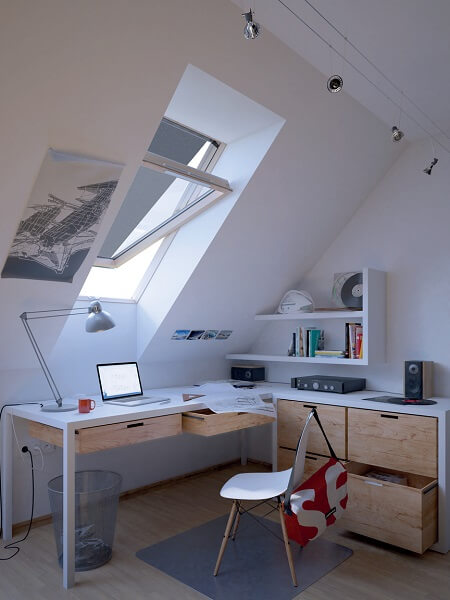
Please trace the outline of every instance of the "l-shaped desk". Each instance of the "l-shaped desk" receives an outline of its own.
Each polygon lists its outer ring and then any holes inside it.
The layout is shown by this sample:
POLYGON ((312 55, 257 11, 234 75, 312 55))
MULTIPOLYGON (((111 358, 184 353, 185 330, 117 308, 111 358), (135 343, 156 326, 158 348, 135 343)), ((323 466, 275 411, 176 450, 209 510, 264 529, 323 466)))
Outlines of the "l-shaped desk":
MULTIPOLYGON (((86 414, 76 412, 56 413, 42 412, 37 405, 24 405, 6 408, 2 426, 2 486, 3 540, 12 539, 13 473, 13 444, 12 417, 16 416, 28 421, 30 436, 49 441, 63 447, 63 584, 65 588, 73 587, 75 579, 75 453, 87 453, 131 444, 185 432, 209 436, 264 424, 274 420, 264 415, 227 413, 221 414, 212 414, 198 398, 184 403, 180 394, 194 390, 184 387, 144 391, 146 395, 170 397, 170 403, 145 405, 130 407, 99 403, 93 412, 86 414)), ((403 406, 388 404, 380 404, 365 399, 379 395, 380 392, 357 392, 344 395, 293 390, 287 384, 261 384, 253 391, 272 395, 275 402, 279 399, 325 405, 409 415, 428 416, 437 418, 437 439, 438 451, 437 468, 438 490, 438 539, 433 549, 444 553, 450 551, 450 399, 436 398, 437 404, 430 406, 403 406)), ((275 469, 277 462, 277 424, 273 428, 273 463, 275 469)))

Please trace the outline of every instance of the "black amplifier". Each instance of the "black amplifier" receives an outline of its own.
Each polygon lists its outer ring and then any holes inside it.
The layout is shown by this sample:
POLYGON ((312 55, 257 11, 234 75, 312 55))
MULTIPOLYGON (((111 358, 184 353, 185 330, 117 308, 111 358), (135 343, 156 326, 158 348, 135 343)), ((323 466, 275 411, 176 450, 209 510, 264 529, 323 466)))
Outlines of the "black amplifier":
POLYGON ((362 378, 342 377, 319 375, 317 376, 308 376, 291 378, 291 387, 301 390, 329 392, 343 394, 350 392, 364 390, 366 385, 366 379, 362 378))

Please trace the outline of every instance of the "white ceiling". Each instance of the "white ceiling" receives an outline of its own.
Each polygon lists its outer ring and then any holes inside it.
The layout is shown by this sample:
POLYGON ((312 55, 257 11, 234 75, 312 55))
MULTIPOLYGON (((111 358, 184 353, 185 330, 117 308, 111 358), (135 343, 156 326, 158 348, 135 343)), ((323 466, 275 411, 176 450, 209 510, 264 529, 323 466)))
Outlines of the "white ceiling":
MULTIPOLYGON (((448 135, 450 134, 450 35, 450 0, 328 0, 310 0, 314 7, 340 30, 409 97, 448 135)), ((278 0, 233 0, 242 9, 252 7, 255 12, 255 20, 274 34, 328 77, 333 71, 343 75, 345 90, 390 126, 398 124, 400 110, 394 106, 348 65, 343 65, 343 60, 334 53, 285 8, 278 0)), ((283 0, 285 4, 300 16, 398 103, 402 103, 402 94, 395 89, 347 44, 345 49, 345 41, 303 0, 283 0)), ((435 126, 403 97, 403 107, 427 129, 434 135, 440 135, 446 146, 450 149, 450 138, 443 136, 435 126)), ((401 126, 408 138, 413 139, 427 135, 404 115, 401 119, 401 126)), ((263 33, 260 38, 249 43, 264 43, 263 33)))

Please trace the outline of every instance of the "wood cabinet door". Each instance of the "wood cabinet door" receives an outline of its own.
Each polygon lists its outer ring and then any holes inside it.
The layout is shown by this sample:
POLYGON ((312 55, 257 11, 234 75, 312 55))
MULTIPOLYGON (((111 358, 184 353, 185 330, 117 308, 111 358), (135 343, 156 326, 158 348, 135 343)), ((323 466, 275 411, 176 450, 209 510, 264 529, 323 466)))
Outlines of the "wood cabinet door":
MULTIPOLYGON (((338 458, 347 459, 347 409, 343 407, 300 402, 282 399, 278 401, 278 446, 295 450, 306 420, 312 408, 316 408, 323 427, 332 446, 338 458)), ((313 423, 310 429, 307 450, 311 453, 329 456, 329 451, 323 436, 316 422, 313 423)))
POLYGON ((431 477, 437 477, 437 418, 397 413, 349 408, 348 413, 348 455, 350 460, 431 477))

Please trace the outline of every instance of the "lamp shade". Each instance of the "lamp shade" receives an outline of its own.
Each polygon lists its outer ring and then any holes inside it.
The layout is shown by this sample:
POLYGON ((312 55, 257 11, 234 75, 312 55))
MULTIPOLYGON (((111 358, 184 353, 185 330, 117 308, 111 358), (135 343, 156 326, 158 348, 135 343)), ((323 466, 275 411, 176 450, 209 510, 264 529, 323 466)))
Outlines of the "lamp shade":
POLYGON ((89 306, 89 315, 86 321, 86 325, 85 326, 86 332, 92 333, 104 331, 108 330, 116 326, 111 316, 108 312, 103 310, 101 304, 97 301, 93 301, 89 306))

